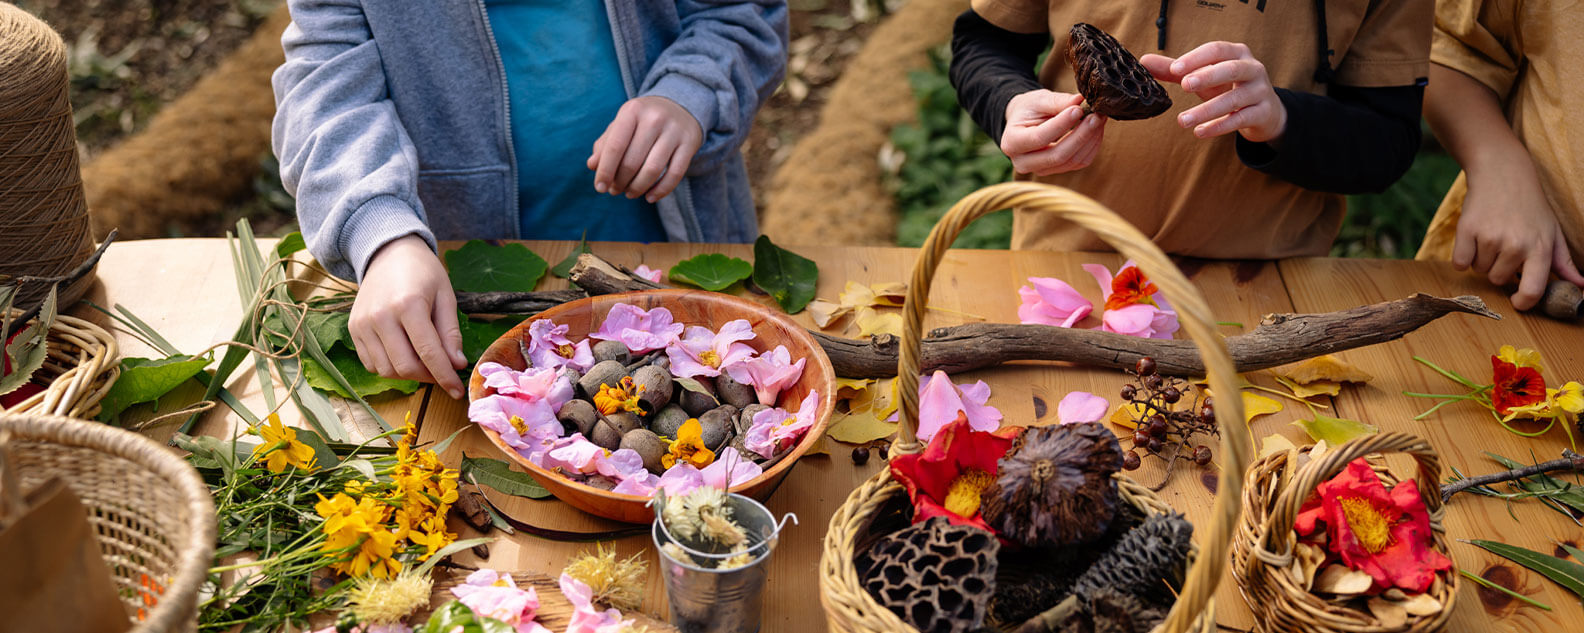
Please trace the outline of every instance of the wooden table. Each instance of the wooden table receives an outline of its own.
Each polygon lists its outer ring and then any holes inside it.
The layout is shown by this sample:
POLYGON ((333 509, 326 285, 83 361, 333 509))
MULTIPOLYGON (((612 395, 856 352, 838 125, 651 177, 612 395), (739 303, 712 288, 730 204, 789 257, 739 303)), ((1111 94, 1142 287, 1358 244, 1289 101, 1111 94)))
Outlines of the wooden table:
MULTIPOLYGON (((1584 379, 1584 326, 1514 314, 1505 296, 1479 278, 1455 272, 1449 266, 1408 261, 1301 259, 1278 262, 1183 263, 1184 269, 1209 299, 1217 320, 1253 326, 1267 313, 1329 311, 1426 292, 1444 296, 1476 294, 1508 318, 1496 321, 1463 315, 1446 316, 1399 341, 1340 354, 1377 378, 1367 385, 1345 387, 1328 414, 1372 422, 1383 429, 1421 434, 1441 453, 1443 464, 1476 474, 1498 469, 1481 452, 1490 451, 1521 460, 1555 458, 1567 444, 1560 429, 1535 440, 1506 433, 1475 405, 1454 404, 1419 422, 1411 418, 1434 403, 1401 395, 1403 391, 1451 393, 1458 386, 1411 360, 1417 354, 1476 380, 1489 379, 1489 356, 1502 344, 1536 348, 1545 355, 1546 378, 1555 386, 1565 379, 1584 379)), ((227 251, 222 239, 190 239, 118 243, 109 250, 98 271, 102 282, 89 297, 102 305, 121 303, 153 325, 179 348, 190 353, 230 337, 241 316, 227 251)), ((772 512, 797 514, 801 524, 788 529, 771 560, 763 630, 769 633, 823 630, 816 573, 823 534, 831 514, 853 488, 885 465, 881 459, 855 466, 841 444, 831 443, 832 455, 805 457, 769 502, 772 512)), ((1017 289, 1030 276, 1062 277, 1092 299, 1099 297, 1081 263, 1121 264, 1117 255, 954 250, 942 264, 934 287, 927 327, 960 323, 964 312, 1000 322, 1016 322, 1017 289)), ((1560 631, 1579 621, 1578 599, 1547 579, 1464 543, 1453 543, 1452 555, 1459 567, 1495 579, 1555 608, 1548 613, 1465 581, 1449 631, 1560 631)), ((1114 397, 1123 380, 1121 372, 1027 362, 955 376, 959 382, 983 378, 994 388, 991 400, 1013 424, 1053 423, 1054 403, 1072 389, 1114 397), (1047 418, 1035 419, 1035 399, 1046 402, 1047 418)), ((1449 507, 1445 524, 1454 539, 1486 538, 1551 552, 1555 542, 1584 542, 1584 530, 1538 502, 1514 502, 1461 494, 1449 507)), ((501 457, 466 419, 465 404, 426 388, 411 396, 382 400, 376 408, 393 421, 410 409, 421 425, 421 441, 434 441, 466 428, 443 458, 453 465, 464 455, 501 457)), ((848 280, 866 283, 906 280, 915 251, 898 248, 792 247, 820 264, 819 297, 835 298, 848 280)), ((498 540, 487 563, 497 568, 557 574, 568 556, 593 545, 556 543, 519 535, 498 540)), ((663 268, 697 253, 716 252, 752 259, 749 246, 596 244, 593 251, 617 264, 663 268)), ((508 498, 503 505, 509 513, 542 527, 589 531, 617 527, 555 501, 508 498)), ((1216 479, 1182 467, 1161 495, 1202 526, 1216 479)), ((1251 617, 1229 574, 1223 580, 1217 602, 1218 621, 1231 631, 1249 629, 1251 617)), ((1255 439, 1278 433, 1301 445, 1309 440, 1292 422, 1308 413, 1291 405, 1252 424, 1255 439)), ((664 615, 664 588, 657 574, 650 574, 644 610, 664 615)), ((571 251, 571 243, 527 242, 528 247, 554 264, 571 251)), ((623 555, 642 552, 652 563, 656 560, 647 536, 614 542, 623 555)), ((257 380, 249 373, 238 373, 231 385, 245 400, 258 401, 257 380)), ((212 412, 202 429, 221 433, 234 413, 212 412)), ((146 347, 119 333, 125 355, 150 355, 146 347)), ((1161 476, 1150 460, 1134 477, 1148 483, 1161 476)), ((1264 371, 1248 376, 1258 384, 1275 385, 1264 371)), ((547 277, 541 289, 564 287, 566 281, 547 277)), ((807 313, 793 317, 811 326, 807 313)))

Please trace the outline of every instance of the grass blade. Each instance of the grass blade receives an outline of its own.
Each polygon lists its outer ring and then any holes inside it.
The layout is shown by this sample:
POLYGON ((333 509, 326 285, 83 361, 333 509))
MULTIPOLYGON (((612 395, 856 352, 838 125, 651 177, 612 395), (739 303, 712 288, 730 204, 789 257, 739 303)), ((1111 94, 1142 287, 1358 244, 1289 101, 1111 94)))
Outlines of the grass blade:
POLYGON ((1584 601, 1584 565, 1521 547, 1499 542, 1475 539, 1462 541, 1476 546, 1513 561, 1543 575, 1577 595, 1584 601))
POLYGON ((1535 600, 1506 587, 1462 569, 1458 569, 1459 573, 1465 577, 1481 585, 1503 593, 1536 607, 1548 611, 1553 610, 1550 606, 1535 600))

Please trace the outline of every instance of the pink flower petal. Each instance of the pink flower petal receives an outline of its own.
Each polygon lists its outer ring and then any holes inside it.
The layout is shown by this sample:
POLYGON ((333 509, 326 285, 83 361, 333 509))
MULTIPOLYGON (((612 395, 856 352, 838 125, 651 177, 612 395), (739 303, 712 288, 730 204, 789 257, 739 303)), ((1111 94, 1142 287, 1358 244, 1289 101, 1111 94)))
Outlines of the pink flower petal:
POLYGON ((794 384, 800 379, 807 360, 801 358, 795 363, 791 363, 790 354, 783 345, 778 345, 776 349, 746 360, 729 368, 727 372, 735 381, 755 387, 757 399, 762 404, 774 406, 780 392, 794 384))
POLYGON ((919 409, 919 423, 916 435, 919 440, 926 442, 946 424, 954 420, 963 409, 963 405, 960 394, 945 372, 937 370, 934 374, 925 378, 920 386, 919 409))
POLYGON ((590 338, 621 341, 634 353, 643 353, 664 348, 679 338, 684 328, 683 324, 674 323, 672 315, 667 308, 659 307, 646 311, 633 305, 624 303, 613 306, 608 312, 598 331, 590 334, 590 338))
POLYGON ((644 497, 652 496, 659 483, 659 477, 645 471, 621 480, 610 492, 618 494, 626 494, 644 497))
POLYGON ((1058 420, 1062 424, 1096 422, 1104 418, 1109 410, 1109 404, 1106 399, 1090 393, 1078 391, 1069 392, 1059 403, 1057 411, 1058 420))
POLYGON ((726 447, 714 462, 700 471, 702 484, 728 491, 732 485, 740 485, 762 474, 762 468, 756 463, 741 456, 734 447, 726 447))
POLYGON ((633 270, 634 275, 655 283, 661 283, 663 278, 664 271, 660 270, 652 269, 645 265, 641 264, 633 270))
POLYGON ((703 485, 703 478, 701 473, 696 467, 686 463, 678 463, 659 477, 656 488, 664 490, 667 496, 682 496, 703 485))
POLYGON ((1019 292, 1022 302, 1019 308, 1020 322, 1069 327, 1089 314, 1094 306, 1067 283, 1059 279, 1040 277, 1029 277, 1029 282, 1034 285, 1020 287, 1019 292))
POLYGON ((563 429, 548 402, 540 400, 530 400, 508 395, 495 394, 470 402, 468 414, 470 420, 499 434, 503 442, 522 453, 539 449, 543 443, 560 437, 563 429), (514 417, 521 419, 526 431, 521 433, 510 421, 514 417))
POLYGON ((1112 293, 1112 284, 1113 276, 1109 269, 1102 265, 1096 264, 1084 264, 1080 267, 1090 274, 1094 278, 1102 293, 1102 306, 1109 299, 1112 293))
POLYGON ((1112 310, 1106 310, 1102 316, 1102 330, 1131 336, 1148 337, 1154 333, 1152 326, 1159 309, 1152 305, 1146 304, 1135 304, 1112 310))

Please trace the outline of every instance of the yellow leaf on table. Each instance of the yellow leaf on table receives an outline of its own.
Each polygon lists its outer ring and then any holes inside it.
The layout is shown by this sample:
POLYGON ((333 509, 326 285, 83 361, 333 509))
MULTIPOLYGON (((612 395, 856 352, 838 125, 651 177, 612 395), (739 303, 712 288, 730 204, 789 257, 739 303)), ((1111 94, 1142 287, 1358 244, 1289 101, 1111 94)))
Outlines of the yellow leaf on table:
POLYGON ((1332 445, 1339 445, 1353 439, 1379 433, 1379 428, 1373 425, 1353 420, 1337 418, 1316 414, 1314 419, 1299 420, 1292 424, 1302 427, 1314 440, 1325 441, 1332 445))
POLYGON ((821 299, 815 299, 809 303, 808 309, 813 320, 819 328, 827 328, 851 310, 849 306, 841 305, 821 299))
POLYGON ((843 291, 839 296, 839 303, 843 306, 853 309, 866 306, 873 306, 875 297, 873 290, 868 286, 852 281, 848 281, 843 291))
POLYGON ((899 307, 903 306, 907 290, 906 284, 899 282, 883 282, 870 285, 873 295, 874 305, 899 307))
POLYGON ((837 389, 837 400, 850 400, 869 388, 875 381, 875 379, 865 379, 843 378, 839 377, 836 379, 837 389))
POLYGON ((1288 389, 1299 398, 1307 398, 1322 395, 1336 396, 1340 393, 1341 383, 1328 380, 1317 380, 1307 384, 1301 384, 1283 376, 1275 376, 1275 380, 1288 389))
POLYGON ((1276 375, 1283 376, 1299 384, 1308 384, 1316 381, 1325 380, 1336 382, 1347 382, 1362 383, 1373 380, 1373 376, 1353 365, 1345 362, 1332 355, 1327 354, 1289 365, 1274 371, 1276 375))
POLYGON ((1288 439, 1284 436, 1277 434, 1272 434, 1262 438, 1259 458, 1264 458, 1274 454, 1296 449, 1296 446, 1288 439))
POLYGON ((1144 403, 1122 402, 1108 418, 1111 423, 1117 426, 1129 429, 1136 429, 1138 425, 1137 421, 1145 416, 1146 411, 1144 403))
POLYGON ((897 382, 895 378, 880 381, 859 393, 849 400, 849 412, 870 412, 883 419, 888 417, 895 412, 899 405, 897 397, 897 382))
POLYGON ((896 432, 898 423, 886 421, 872 412, 842 414, 830 426, 827 432, 828 437, 837 441, 852 444, 864 444, 890 436, 896 432))
POLYGON ((1282 411, 1284 407, 1280 402, 1272 398, 1246 391, 1241 392, 1246 422, 1251 421, 1257 417, 1282 411))
POLYGON ((859 327, 859 337, 866 337, 878 334, 889 334, 900 337, 902 328, 902 316, 897 313, 880 313, 873 308, 865 306, 857 309, 854 323, 859 327))

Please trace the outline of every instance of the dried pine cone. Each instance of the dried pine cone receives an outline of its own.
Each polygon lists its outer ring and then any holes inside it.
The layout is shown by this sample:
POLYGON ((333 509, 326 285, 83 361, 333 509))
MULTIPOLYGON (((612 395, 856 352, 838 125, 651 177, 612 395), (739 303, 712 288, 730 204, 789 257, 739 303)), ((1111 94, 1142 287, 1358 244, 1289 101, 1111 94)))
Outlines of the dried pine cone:
POLYGON ((1165 112, 1173 104, 1165 90, 1125 47, 1110 35, 1096 27, 1085 23, 1077 23, 1070 29, 1067 53, 1068 61, 1074 72, 1079 91, 1092 111, 1117 120, 1149 119, 1165 112))
POLYGON ((1119 444, 1114 435, 1101 424, 1070 424, 1028 429, 1010 452, 998 461, 997 482, 983 492, 982 514, 986 522, 1002 536, 1030 547, 1059 546, 1092 541, 1104 534, 1116 513, 1119 497, 1113 475, 1120 467, 1122 458, 1119 444))
POLYGON ((992 534, 976 527, 952 525, 944 517, 936 517, 884 537, 854 561, 865 588, 877 601, 924 633, 969 633, 982 627, 993 589, 999 544, 992 534))
POLYGON ((1127 533, 1117 545, 1098 560, 1074 583, 1074 593, 1081 595, 1096 595, 1102 587, 1142 597, 1156 596, 1165 591, 1164 579, 1175 577, 1177 568, 1186 558, 1191 545, 1193 527, 1181 514, 1172 513, 1164 515, 1151 515, 1139 526, 1127 533))

